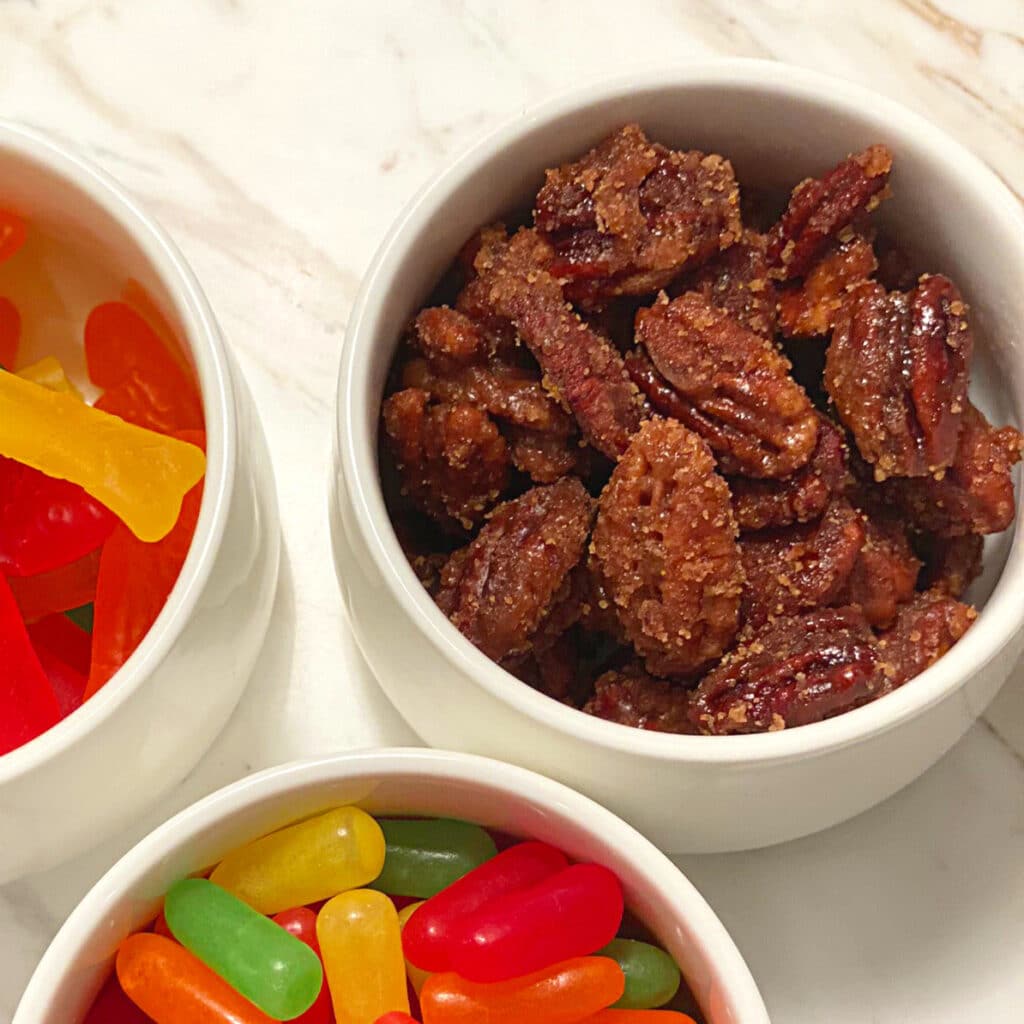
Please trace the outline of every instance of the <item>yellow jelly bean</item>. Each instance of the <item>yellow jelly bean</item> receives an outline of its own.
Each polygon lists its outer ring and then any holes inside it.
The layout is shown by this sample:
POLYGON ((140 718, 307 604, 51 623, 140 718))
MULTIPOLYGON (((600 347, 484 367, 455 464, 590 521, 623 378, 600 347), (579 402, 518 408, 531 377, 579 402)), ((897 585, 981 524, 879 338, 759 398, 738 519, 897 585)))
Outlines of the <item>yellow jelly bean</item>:
POLYGON ((136 426, 83 403, 69 393, 57 393, 5 371, 0 374, 0 453, 53 477, 68 480, 80 486, 119 517, 140 540, 154 543, 168 534, 177 521, 183 497, 204 475, 206 458, 200 447, 136 426))
MULTIPOLYGON (((432 972, 420 969, 406 958, 405 963, 406 973, 409 981, 418 996, 425 982, 430 977, 432 972)), ((403 930, 410 917, 425 901, 420 901, 408 905, 399 912, 398 917, 400 926, 403 930)))
POLYGON ((82 395, 67 376, 61 364, 55 357, 47 356, 28 366, 24 367, 17 372, 16 376, 41 386, 51 391, 71 394, 82 401, 82 395))
POLYGON ((324 905, 317 918, 317 935, 337 1024, 372 1024, 389 1011, 410 1012, 398 915, 390 898, 375 890, 359 889, 340 894, 324 905))
POLYGON ((381 828, 372 817, 357 807, 342 807, 287 827, 233 851, 215 868, 210 880, 233 893, 261 913, 268 915, 327 899, 347 890, 366 885, 379 875, 384 863, 385 841, 381 828))

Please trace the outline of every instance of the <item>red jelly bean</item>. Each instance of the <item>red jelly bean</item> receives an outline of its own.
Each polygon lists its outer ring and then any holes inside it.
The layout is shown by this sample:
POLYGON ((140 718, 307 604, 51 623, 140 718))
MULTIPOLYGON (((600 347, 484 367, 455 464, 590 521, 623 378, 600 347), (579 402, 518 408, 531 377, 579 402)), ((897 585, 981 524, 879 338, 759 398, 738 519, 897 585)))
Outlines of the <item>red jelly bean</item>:
POLYGON ((97 549, 79 560, 49 572, 27 577, 10 577, 9 583, 22 615, 26 622, 33 622, 53 613, 64 612, 93 602, 96 592, 101 550, 97 549))
POLYGON ((0 297, 0 366, 10 371, 15 367, 21 332, 21 319, 18 310, 10 300, 4 297, 0 297))
POLYGON ((115 974, 111 974, 87 1013, 82 1024, 151 1024, 152 1019, 130 1000, 121 987, 115 974))
POLYGON ((25 242, 27 231, 25 221, 12 211, 0 209, 0 263, 4 262, 16 254, 25 242))
POLYGON ((624 906, 621 886, 616 876, 604 866, 589 863, 573 865, 525 890, 509 893, 488 903, 462 921, 451 950, 452 969, 464 978, 477 982, 497 982, 535 971, 567 959, 595 952, 614 938, 621 922, 624 906))
POLYGON ((537 841, 528 841, 508 848, 477 867, 425 902, 406 923, 402 934, 404 951, 409 961, 425 971, 437 972, 451 969, 452 946, 465 917, 479 910, 500 897, 525 889, 565 869, 569 863, 564 854, 549 844, 537 841))
POLYGON ((65 717, 82 705, 88 675, 78 672, 46 648, 37 648, 36 652, 40 663, 46 675, 58 703, 61 717, 65 717))
POLYGON ((391 1011, 377 1018, 375 1024, 417 1024, 416 1020, 410 1015, 400 1011, 391 1011))
POLYGON ((46 649, 78 673, 87 676, 89 669, 91 646, 91 635, 62 614, 50 614, 28 626, 28 633, 37 651, 46 649))
MULTIPOLYGON (((306 906, 294 909, 283 911, 273 916, 272 920, 309 947, 320 957, 320 948, 316 933, 316 913, 306 906)), ((310 1008, 297 1018, 294 1018, 293 1024, 330 1024, 334 1019, 330 992, 326 979, 317 998, 310 1008)))
POLYGON ((31 740, 57 723, 61 718, 60 706, 32 645, 20 612, 5 578, 0 576, 0 706, 0 754, 10 751, 31 740))

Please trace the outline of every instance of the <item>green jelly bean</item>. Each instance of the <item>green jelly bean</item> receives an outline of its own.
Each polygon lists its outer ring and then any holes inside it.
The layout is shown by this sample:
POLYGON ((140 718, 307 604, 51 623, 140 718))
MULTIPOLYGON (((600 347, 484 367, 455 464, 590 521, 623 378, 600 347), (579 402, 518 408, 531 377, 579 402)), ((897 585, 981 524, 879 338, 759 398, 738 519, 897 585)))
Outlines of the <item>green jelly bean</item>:
POLYGON ((671 1000, 678 990, 681 980, 679 968, 670 955, 659 947, 640 941, 616 938, 594 955, 609 957, 619 964, 625 976, 625 989, 623 995, 612 1007, 619 1009, 651 1009, 663 1006, 671 1000))
POLYGON ((370 887, 386 894, 424 899, 434 895, 497 853, 495 843, 485 830, 477 825, 453 819, 406 819, 378 820, 385 837, 386 851, 383 870, 370 887))
POLYGON ((164 912, 169 929, 179 942, 242 995, 275 1020, 289 1020, 302 1014, 315 1002, 323 983, 323 972, 319 957, 310 947, 221 887, 205 879, 192 877, 175 883, 166 894, 164 912))

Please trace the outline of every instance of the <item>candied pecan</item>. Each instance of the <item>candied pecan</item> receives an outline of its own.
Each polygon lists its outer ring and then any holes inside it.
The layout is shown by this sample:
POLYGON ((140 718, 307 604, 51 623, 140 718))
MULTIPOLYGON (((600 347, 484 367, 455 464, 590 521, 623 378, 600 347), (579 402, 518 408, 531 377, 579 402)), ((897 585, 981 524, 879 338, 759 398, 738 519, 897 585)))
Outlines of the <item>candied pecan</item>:
POLYGON ((775 480, 755 480, 743 477, 730 477, 728 481, 733 500, 734 514, 741 531, 753 531, 808 522, 821 516, 832 498, 846 489, 850 480, 847 464, 847 447, 842 433, 826 416, 818 414, 819 426, 817 444, 809 462, 790 476, 775 480))
POLYGON ((747 582, 743 604, 745 624, 757 628, 773 617, 793 615, 804 609, 834 604, 846 585, 865 540, 865 527, 861 516, 844 498, 833 501, 820 521, 743 535, 740 540, 742 563, 747 582))
POLYGON ((776 287, 768 273, 764 236, 749 230, 743 233, 742 239, 705 264, 686 280, 684 289, 699 292, 709 302, 725 311, 746 329, 770 339, 774 337, 776 326, 776 287))
POLYGON ((852 290, 869 279, 878 266, 871 243, 856 235, 827 252, 811 269, 801 284, 780 293, 778 301, 778 321, 784 336, 809 338, 829 334, 840 308, 852 290))
POLYGON ((441 585, 435 602, 463 634, 492 659, 498 660, 529 650, 531 638, 553 606, 569 573, 582 557, 592 515, 592 500, 577 479, 569 476, 553 484, 535 487, 516 499, 497 507, 474 540, 454 553, 442 571, 441 585))
POLYGON ((509 469, 507 446, 496 426, 486 413, 470 404, 431 403, 427 391, 410 387, 391 396, 382 404, 385 430, 400 476, 403 492, 411 501, 440 524, 469 529, 482 518, 507 485, 509 469))
POLYGON ((720 156, 670 150, 647 139, 640 127, 631 123, 605 140, 579 160, 548 171, 536 200, 533 223, 550 239, 554 252, 550 272, 569 281, 566 295, 575 301, 589 302, 617 295, 650 293, 667 284, 682 268, 697 265, 738 238, 741 232, 737 186, 731 164, 720 156))
POLYGON ((646 409, 644 401, 624 369, 621 357, 609 341, 588 327, 565 300, 559 282, 544 269, 546 246, 533 231, 521 230, 502 248, 481 251, 476 261, 481 281, 489 288, 488 299, 497 314, 510 320, 535 356, 545 376, 545 383, 571 410, 585 438, 601 452, 614 460, 626 450, 630 435, 638 428, 646 409))
POLYGON ((592 632, 604 633, 618 641, 622 645, 629 645, 630 641, 616 612, 614 603, 609 593, 607 584, 602 575, 600 566, 592 553, 583 565, 583 599, 581 621, 582 629, 592 632))
POLYGON ((637 314, 637 339, 643 346, 656 374, 637 353, 627 362, 628 369, 657 410, 681 420, 705 439, 714 450, 723 472, 756 477, 786 477, 809 461, 817 440, 818 420, 808 397, 789 375, 790 365, 770 341, 748 331, 697 293, 689 292, 669 302, 664 299, 637 314))
POLYGON ((888 290, 909 291, 914 287, 920 274, 914 270, 914 265, 908 253, 885 235, 880 233, 875 243, 878 265, 876 279, 888 290))
POLYGON ((638 431, 602 494, 590 550, 624 630, 651 672, 661 675, 685 674, 699 668, 725 651, 737 630, 742 576, 727 485, 715 472, 713 457, 701 439, 677 421, 660 419, 648 420, 638 431))
POLYGON ((536 483, 550 483, 572 472, 582 475, 587 449, 581 448, 576 438, 562 436, 558 433, 539 431, 508 424, 503 431, 509 444, 511 459, 516 468, 525 473, 536 483))
POLYGON ((872 211, 885 196, 892 158, 886 146, 873 145, 841 162, 821 179, 806 179, 794 189, 787 209, 768 235, 767 256, 778 277, 785 280, 803 276, 811 267, 823 249, 857 218, 872 211))
POLYGON ((993 428, 982 413, 968 401, 965 408, 956 456, 952 464, 939 479, 932 477, 887 480, 884 486, 884 496, 899 507, 916 528, 945 537, 956 537, 967 533, 986 534, 1002 532, 1013 520, 1016 509, 1011 469, 1021 458, 1024 437, 1013 427, 993 428))
POLYGON ((509 659, 501 664, 512 674, 535 689, 554 699, 572 706, 577 706, 580 691, 578 645, 576 638, 564 633, 547 645, 509 659))
POLYGON ((753 637, 746 633, 739 644, 702 680, 692 698, 690 713, 693 724, 705 733, 717 735, 774 731, 820 721, 869 701, 881 692, 882 682, 873 635, 860 611, 850 608, 813 610, 802 615, 775 619, 753 637))
POLYGON ((692 734, 696 731, 689 717, 690 693, 683 686, 652 677, 639 663, 631 663, 619 669, 608 670, 596 680, 593 694, 582 709, 585 713, 610 721, 637 728, 664 732, 692 734))
POLYGON ((894 626, 879 638, 879 662, 889 688, 899 687, 925 670, 950 649, 967 631, 978 615, 975 609, 938 590, 929 590, 902 607, 894 626))
POLYGON ((893 518, 864 517, 866 534, 864 542, 846 584, 834 603, 859 607, 871 625, 877 628, 887 628, 896 617, 898 606, 912 598, 921 564, 912 551, 903 527, 893 518))
POLYGON ((839 311, 826 359, 825 383, 844 424, 852 431, 861 455, 874 466, 876 478, 931 475, 950 465, 954 458, 966 396, 973 341, 966 317, 966 307, 953 283, 943 276, 923 277, 912 293, 886 292, 879 284, 866 284, 857 289, 839 311))
POLYGON ((964 534, 950 539, 932 534, 920 534, 916 540, 916 548, 923 561, 923 567, 917 585, 924 590, 932 589, 956 598, 961 598, 972 582, 981 575, 984 540, 980 534, 964 534))
POLYGON ((457 365, 479 361, 485 352, 486 340, 480 327, 465 314, 445 306, 425 308, 417 316, 414 323, 414 336, 417 346, 432 359, 457 365))

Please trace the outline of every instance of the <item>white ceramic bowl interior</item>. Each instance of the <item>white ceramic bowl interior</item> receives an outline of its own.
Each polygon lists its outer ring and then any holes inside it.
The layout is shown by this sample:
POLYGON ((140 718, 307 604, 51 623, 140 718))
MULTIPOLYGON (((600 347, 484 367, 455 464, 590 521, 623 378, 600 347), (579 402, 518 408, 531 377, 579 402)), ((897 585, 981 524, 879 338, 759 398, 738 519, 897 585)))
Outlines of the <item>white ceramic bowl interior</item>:
POLYGON ((90 308, 119 296, 129 280, 141 285, 180 343, 198 378, 203 397, 208 459, 202 506, 192 545, 180 575, 159 618, 127 662, 98 694, 48 732, 0 759, 0 883, 51 866, 100 841, 181 780, 208 747, 236 705, 260 647, 270 612, 280 556, 276 498, 266 445, 247 390, 229 354, 211 310, 190 269, 169 238, 112 179, 63 145, 18 125, 0 122, 0 201, 29 219, 31 235, 23 251, 0 269, 0 293, 15 297, 24 321, 18 367, 46 355, 57 355, 83 391, 94 395, 85 371, 81 331, 90 308))
POLYGON ((709 1024, 767 1024, 768 1017, 755 984, 737 948, 702 897, 665 856, 616 816, 562 785, 529 772, 491 760, 440 751, 385 749, 341 755, 275 768, 233 784, 184 811, 144 839, 102 878, 67 920, 40 963, 15 1014, 13 1024, 78 1024, 105 978, 120 940, 153 919, 171 882, 213 864, 233 848, 298 819, 344 804, 357 804, 371 813, 457 816, 525 838, 541 838, 563 849, 573 859, 598 861, 613 870, 623 882, 627 903, 679 964, 709 1024))
POLYGON ((638 731, 583 715, 535 692, 490 662, 451 627, 416 580, 389 525, 378 479, 376 436, 382 388, 397 338, 473 229, 529 205, 547 167, 574 157, 626 122, 638 120, 652 138, 672 146, 723 153, 733 161, 740 184, 787 188, 872 142, 886 142, 894 152, 893 197, 881 206, 881 223, 933 269, 953 276, 970 303, 978 347, 971 395, 995 420, 1021 423, 1024 371, 1020 350, 1024 309, 1024 215, 999 179, 958 142, 891 100, 839 79, 774 63, 726 59, 591 86, 536 108, 493 134, 459 159, 414 199, 387 236, 367 276, 349 324, 340 368, 331 520, 338 577, 360 647, 394 704, 429 744, 494 755, 558 777, 603 802, 661 844, 674 851, 706 852, 764 845, 811 833, 865 810, 916 778, 963 734, 995 694, 1021 650, 1022 550, 1016 530, 989 541, 986 573, 971 595, 984 609, 970 633, 933 667, 891 696, 829 721, 773 734, 730 737, 689 737, 638 731))

